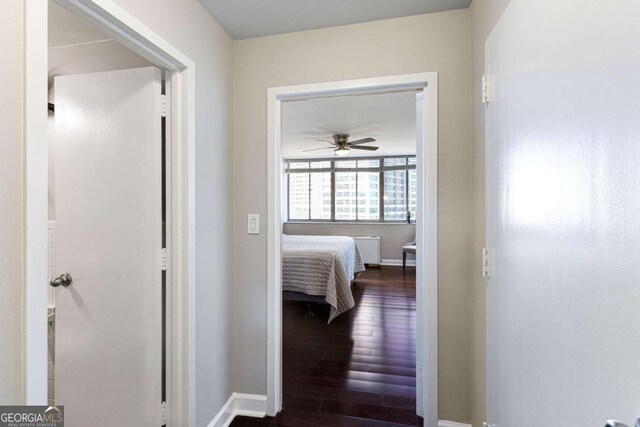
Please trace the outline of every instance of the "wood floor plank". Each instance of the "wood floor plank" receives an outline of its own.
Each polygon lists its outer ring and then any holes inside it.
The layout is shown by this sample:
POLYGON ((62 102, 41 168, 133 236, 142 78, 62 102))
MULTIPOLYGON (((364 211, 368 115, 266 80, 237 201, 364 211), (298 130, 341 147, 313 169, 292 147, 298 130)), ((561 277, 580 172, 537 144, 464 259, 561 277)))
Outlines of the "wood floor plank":
POLYGON ((238 416, 231 425, 238 426, 274 425, 303 427, 310 426, 381 427, 422 426, 422 419, 415 415, 416 404, 415 395, 416 379, 415 268, 385 267, 369 268, 353 282, 352 288, 357 306, 327 324, 329 309, 328 305, 284 302, 283 307, 283 411, 274 418, 254 419, 238 416))
POLYGON ((334 414, 345 415, 359 418, 372 419, 379 421, 399 423, 406 425, 416 425, 420 423, 419 417, 415 414, 415 410, 394 408, 385 407, 351 402, 347 400, 331 400, 327 399, 322 401, 321 412, 336 413, 334 414))

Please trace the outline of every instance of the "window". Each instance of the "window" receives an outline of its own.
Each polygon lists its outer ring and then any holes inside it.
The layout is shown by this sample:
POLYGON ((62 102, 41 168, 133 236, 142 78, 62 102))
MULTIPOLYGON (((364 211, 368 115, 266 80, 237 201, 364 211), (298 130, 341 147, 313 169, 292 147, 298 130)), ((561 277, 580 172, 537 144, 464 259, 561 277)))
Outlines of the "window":
POLYGON ((355 172, 335 172, 336 191, 335 196, 336 205, 335 212, 335 219, 340 220, 357 220, 356 205, 357 180, 355 172))
POLYGON ((384 219, 400 221, 406 219, 407 209, 407 170, 391 170, 389 171, 384 171, 384 219))
POLYGON ((378 222, 405 222, 415 220, 417 182, 415 156, 395 156, 391 157, 371 158, 352 160, 335 160, 301 161, 291 160, 287 161, 288 191, 288 219, 294 221, 355 221, 378 222))
POLYGON ((289 218, 295 220, 302 220, 310 218, 309 199, 309 194, 310 190, 309 179, 309 173, 301 173, 299 174, 289 174, 289 218))

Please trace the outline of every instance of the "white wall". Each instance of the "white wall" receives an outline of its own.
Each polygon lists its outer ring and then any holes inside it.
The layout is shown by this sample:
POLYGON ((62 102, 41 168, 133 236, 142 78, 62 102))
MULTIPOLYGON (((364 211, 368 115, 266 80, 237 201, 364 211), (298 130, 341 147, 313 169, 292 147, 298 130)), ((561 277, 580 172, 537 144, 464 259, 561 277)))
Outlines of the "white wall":
POLYGON ((440 418, 466 422, 470 419, 469 406, 469 276, 471 232, 470 53, 469 11, 456 11, 238 41, 235 46, 234 83, 234 193, 235 296, 234 339, 235 391, 266 394, 267 276, 267 232, 257 236, 246 235, 246 214, 251 213, 267 214, 267 91, 268 87, 431 71, 439 71, 439 145, 440 190, 439 195, 439 227, 440 381, 440 418))
POLYGON ((23 98, 23 9, 22 0, 8 0, 3 3, 0 18, 0 77, 2 84, 0 94, 0 298, 0 404, 17 404, 23 401, 22 376, 23 372, 22 329, 22 258, 23 188, 22 170, 23 148, 22 142, 23 98))
POLYGON ((485 306, 486 300, 485 281, 481 273, 481 251, 485 244, 485 164, 484 107, 481 101, 481 81, 484 70, 484 44, 487 37, 511 0, 473 0, 470 10, 471 18, 472 62, 472 97, 473 115, 472 120, 473 146, 473 238, 470 273, 471 285, 471 372, 471 417, 473 426, 481 426, 485 420, 486 388, 486 358, 485 321, 486 313, 485 306))
POLYGON ((493 84, 490 102, 486 110, 487 244, 492 253, 493 265, 487 288, 487 422, 497 426, 600 426, 613 417, 633 426, 640 413, 640 185, 640 54, 640 3, 636 0, 512 0, 488 39, 486 65, 493 84))

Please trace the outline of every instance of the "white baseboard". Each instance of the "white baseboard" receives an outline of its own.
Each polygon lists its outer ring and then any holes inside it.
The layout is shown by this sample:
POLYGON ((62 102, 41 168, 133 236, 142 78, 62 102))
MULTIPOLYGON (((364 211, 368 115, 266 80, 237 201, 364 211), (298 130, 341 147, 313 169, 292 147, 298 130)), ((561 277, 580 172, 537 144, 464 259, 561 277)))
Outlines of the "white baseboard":
POLYGON ((262 418, 266 416, 266 407, 267 397, 263 395, 259 395, 238 393, 233 393, 221 409, 214 418, 208 425, 208 427, 228 427, 236 416, 247 416, 251 417, 262 418))
POLYGON ((449 421, 445 421, 441 420, 438 423, 438 427, 472 427, 471 424, 467 424, 449 421))
MULTIPOLYGON (((402 259, 381 259, 380 265, 385 266, 402 266, 402 259)), ((416 260, 414 259, 408 259, 406 263, 407 267, 408 266, 416 267, 416 260)))
MULTIPOLYGON (((259 395, 238 393, 233 393, 221 409, 214 418, 208 425, 208 427, 228 427, 236 416, 245 416, 259 418, 264 418, 266 415, 266 407, 267 397, 263 395, 259 395)), ((472 427, 471 425, 462 423, 440 420, 437 427, 472 427)))

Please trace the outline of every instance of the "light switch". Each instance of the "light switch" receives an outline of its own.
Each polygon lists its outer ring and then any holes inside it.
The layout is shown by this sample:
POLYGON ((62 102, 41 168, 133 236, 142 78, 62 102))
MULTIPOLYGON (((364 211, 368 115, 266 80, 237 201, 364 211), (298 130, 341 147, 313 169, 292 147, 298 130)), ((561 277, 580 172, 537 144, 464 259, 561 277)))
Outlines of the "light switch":
POLYGON ((259 230, 260 226, 259 222, 260 218, 259 214, 248 214, 247 233, 250 234, 259 234, 260 232, 259 230))

